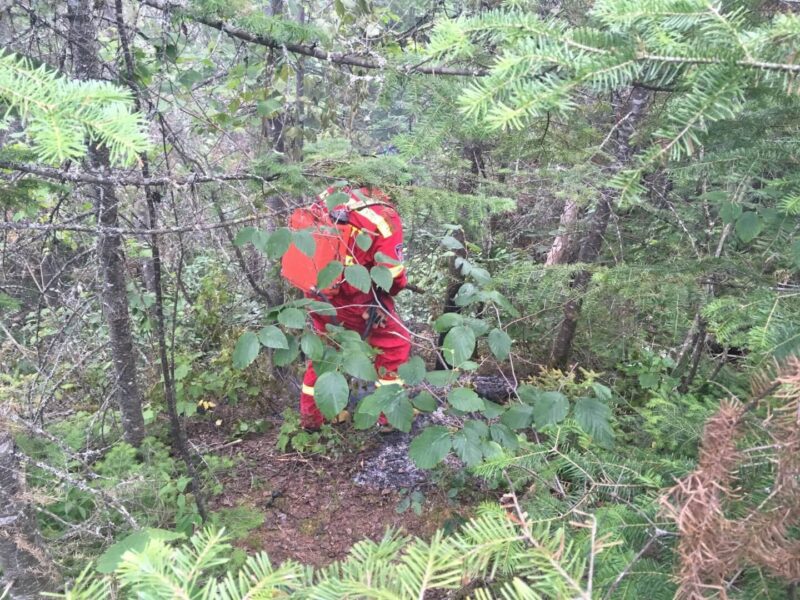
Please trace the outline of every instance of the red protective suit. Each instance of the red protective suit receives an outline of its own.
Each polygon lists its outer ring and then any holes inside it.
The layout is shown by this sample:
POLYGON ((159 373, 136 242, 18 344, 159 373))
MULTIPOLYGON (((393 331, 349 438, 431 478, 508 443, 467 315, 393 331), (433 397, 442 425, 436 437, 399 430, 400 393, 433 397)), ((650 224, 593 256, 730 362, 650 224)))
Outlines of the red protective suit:
MULTIPOLYGON (((366 293, 344 281, 339 285, 338 292, 327 299, 337 308, 336 319, 339 325, 363 335, 368 324, 363 314, 377 304, 375 294, 379 297, 382 311, 385 315, 385 326, 372 326, 366 340, 373 348, 379 351, 374 362, 379 378, 377 385, 402 382, 397 375, 397 368, 408 360, 410 352, 410 337, 408 331, 396 313, 393 297, 407 285, 406 269, 403 263, 403 232, 401 219, 385 194, 377 189, 361 188, 358 195, 351 189, 340 190, 350 194, 348 203, 334 207, 334 212, 344 211, 354 234, 367 233, 372 237, 372 243, 367 250, 362 250, 356 243, 356 234, 351 237, 345 264, 360 264, 368 269, 380 265, 389 268, 393 277, 393 284, 389 293, 375 288, 366 293), (379 253, 385 256, 375 258, 379 253)), ((308 429, 320 428, 324 420, 314 401, 314 388, 317 378, 312 362, 308 360, 300 401, 301 424, 308 429)), ((324 332, 326 324, 334 322, 332 318, 311 314, 315 331, 324 332)), ((332 187, 318 196, 318 202, 324 203, 327 196, 337 191, 332 187)))

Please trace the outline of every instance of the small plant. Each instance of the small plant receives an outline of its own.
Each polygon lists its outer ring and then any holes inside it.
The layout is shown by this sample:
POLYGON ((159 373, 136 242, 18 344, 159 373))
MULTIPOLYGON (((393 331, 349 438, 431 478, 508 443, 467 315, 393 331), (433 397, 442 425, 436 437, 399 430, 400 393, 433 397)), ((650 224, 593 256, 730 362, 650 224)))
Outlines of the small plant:
POLYGON ((324 424, 319 431, 308 431, 301 427, 299 412, 287 408, 282 414, 284 421, 280 429, 276 443, 276 447, 282 452, 286 452, 289 448, 301 454, 337 454, 340 448, 340 438, 329 424, 324 424))
POLYGON ((410 509, 419 517, 422 513, 423 505, 425 501, 425 496, 421 491, 417 490, 410 491, 404 488, 399 491, 403 496, 396 508, 396 512, 400 514, 404 513, 410 509))

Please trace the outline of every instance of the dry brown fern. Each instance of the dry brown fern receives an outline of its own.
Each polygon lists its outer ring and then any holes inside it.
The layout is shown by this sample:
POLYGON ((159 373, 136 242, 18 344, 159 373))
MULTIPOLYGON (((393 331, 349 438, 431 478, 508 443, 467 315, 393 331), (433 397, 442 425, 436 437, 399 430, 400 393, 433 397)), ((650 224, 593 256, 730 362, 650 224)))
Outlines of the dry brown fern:
POLYGON ((772 466, 773 480, 768 497, 748 506, 748 495, 738 487, 737 471, 746 464, 748 452, 737 447, 745 431, 745 416, 753 401, 746 406, 735 400, 725 401, 706 424, 697 468, 668 491, 661 502, 664 513, 676 523, 679 534, 678 597, 692 600, 711 597, 727 598, 731 580, 744 568, 760 568, 770 575, 794 583, 800 581, 800 541, 792 537, 792 529, 800 526, 800 360, 794 358, 786 362, 768 386, 762 379, 753 386, 758 399, 774 391, 774 405, 767 418, 754 425, 769 442, 763 447, 772 466), (736 519, 727 516, 733 502, 746 507, 736 519))

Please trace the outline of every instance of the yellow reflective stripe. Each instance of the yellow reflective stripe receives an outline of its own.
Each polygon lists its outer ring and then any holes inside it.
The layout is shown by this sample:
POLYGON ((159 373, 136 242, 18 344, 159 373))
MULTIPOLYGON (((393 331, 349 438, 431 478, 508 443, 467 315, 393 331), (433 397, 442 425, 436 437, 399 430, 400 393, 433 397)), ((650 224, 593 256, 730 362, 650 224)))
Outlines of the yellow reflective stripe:
POLYGON ((386 238, 391 236, 393 232, 392 228, 386 220, 370 208, 363 208, 358 210, 359 214, 375 225, 382 237, 386 238))
POLYGON ((302 386, 302 394, 313 396, 314 396, 314 388, 315 387, 304 384, 302 386))
POLYGON ((390 266, 388 267, 390 272, 391 273, 393 278, 396 278, 402 274, 405 269, 405 265, 399 264, 401 265, 394 266, 390 266))
POLYGON ((351 266, 355 264, 356 264, 355 258, 352 256, 346 255, 344 259, 344 265, 347 266, 351 266))
POLYGON ((320 201, 324 200, 324 199, 330 195, 330 194, 327 189, 318 194, 317 199, 320 201))
POLYGON ((384 385, 390 385, 395 384, 400 385, 404 385, 404 381, 398 377, 393 379, 378 379, 376 382, 376 388, 384 385))

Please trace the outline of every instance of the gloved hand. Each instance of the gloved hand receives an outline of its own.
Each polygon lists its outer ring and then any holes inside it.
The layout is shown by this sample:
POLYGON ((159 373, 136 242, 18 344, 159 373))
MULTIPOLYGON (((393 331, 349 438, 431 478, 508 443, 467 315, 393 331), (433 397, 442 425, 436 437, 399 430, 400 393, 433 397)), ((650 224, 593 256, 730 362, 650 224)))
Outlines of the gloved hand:
POLYGON ((388 315, 380 308, 376 306, 366 310, 365 310, 362 316, 369 326, 369 322, 372 314, 372 328, 381 328, 386 326, 388 315))

